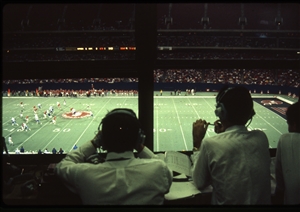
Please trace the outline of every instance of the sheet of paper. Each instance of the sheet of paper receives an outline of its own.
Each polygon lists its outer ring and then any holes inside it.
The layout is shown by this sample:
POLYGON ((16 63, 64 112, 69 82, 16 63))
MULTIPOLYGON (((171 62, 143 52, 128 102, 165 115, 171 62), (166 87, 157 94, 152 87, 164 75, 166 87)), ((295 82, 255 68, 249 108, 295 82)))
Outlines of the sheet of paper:
POLYGON ((173 200, 191 197, 198 194, 203 193, 211 193, 212 191, 212 186, 209 186, 201 191, 197 189, 192 181, 188 181, 190 182, 173 182, 170 189, 169 193, 165 195, 165 199, 168 200, 173 200))
POLYGON ((179 152, 173 151, 167 151, 166 154, 165 162, 166 162, 169 168, 176 172, 184 174, 188 176, 191 176, 191 162, 189 156, 179 152))
POLYGON ((158 153, 156 154, 155 154, 158 158, 165 161, 165 153, 158 153))
POLYGON ((190 182, 175 182, 177 183, 172 183, 169 193, 165 195, 165 199, 169 200, 173 200, 183 198, 190 197, 199 193, 202 193, 190 182))
POLYGON ((176 176, 173 176, 173 179, 186 179, 187 181, 187 176, 184 174, 180 174, 176 176))

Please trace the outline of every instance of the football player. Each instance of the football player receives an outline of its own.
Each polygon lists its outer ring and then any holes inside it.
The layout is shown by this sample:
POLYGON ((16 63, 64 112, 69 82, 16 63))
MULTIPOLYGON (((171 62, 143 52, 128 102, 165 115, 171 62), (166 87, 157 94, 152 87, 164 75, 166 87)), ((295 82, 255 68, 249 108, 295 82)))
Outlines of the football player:
POLYGON ((8 141, 9 145, 14 146, 14 143, 13 143, 11 135, 8 137, 8 141))
POLYGON ((12 122, 12 126, 17 125, 18 126, 18 124, 17 124, 15 119, 16 118, 12 117, 11 122, 12 122))
POLYGON ((55 115, 52 119, 52 122, 51 120, 50 124, 54 124, 55 126, 56 122, 56 117, 55 115))
POLYGON ((36 125, 37 124, 42 124, 39 119, 39 118, 37 114, 35 114, 36 125))

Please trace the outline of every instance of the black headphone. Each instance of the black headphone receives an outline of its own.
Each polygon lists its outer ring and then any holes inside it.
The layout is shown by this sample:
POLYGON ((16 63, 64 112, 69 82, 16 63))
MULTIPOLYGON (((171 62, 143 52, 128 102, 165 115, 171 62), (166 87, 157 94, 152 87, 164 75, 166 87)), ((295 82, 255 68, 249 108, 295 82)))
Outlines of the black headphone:
MULTIPOLYGON (((117 114, 123 114, 131 117, 135 119, 136 122, 140 125, 139 121, 134 111, 130 109, 124 108, 118 108, 111 111, 103 118, 98 127, 98 131, 100 131, 100 126, 114 115, 117 114)), ((138 146, 144 143, 145 139, 146 136, 143 133, 142 129, 139 126, 138 132, 137 141, 136 139, 135 145, 138 146)), ((100 148, 103 150, 106 150, 105 143, 107 141, 104 141, 103 136, 103 132, 101 132, 98 137, 99 141, 100 148)))
MULTIPOLYGON (((215 115, 221 119, 219 120, 223 120, 228 119, 228 113, 223 103, 221 103, 221 101, 228 92, 229 91, 235 88, 236 87, 230 87, 226 89, 220 96, 220 97, 217 98, 217 102, 215 111, 215 115)), ((253 108, 252 108, 249 118, 250 119, 251 119, 250 123, 247 126, 251 123, 252 120, 252 118, 255 114, 255 112, 253 108)))
POLYGON ((226 89, 222 94, 221 96, 217 98, 217 102, 215 111, 215 115, 221 119, 219 120, 223 120, 227 119, 228 113, 227 115, 227 111, 223 103, 220 102, 228 91, 232 89, 233 89, 233 87, 229 87, 231 88, 226 89))

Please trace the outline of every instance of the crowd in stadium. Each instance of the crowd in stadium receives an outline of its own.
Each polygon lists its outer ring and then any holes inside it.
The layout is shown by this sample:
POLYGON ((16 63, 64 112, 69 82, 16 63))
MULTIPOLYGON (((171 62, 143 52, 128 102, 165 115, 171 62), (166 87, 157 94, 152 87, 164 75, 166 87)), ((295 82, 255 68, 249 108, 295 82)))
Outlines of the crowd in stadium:
POLYGON ((139 80, 136 78, 71 78, 67 79, 32 79, 12 80, 3 80, 3 84, 35 84, 54 83, 93 83, 102 82, 109 83, 128 82, 136 82, 139 80))
MULTIPOLYGON (((289 86, 292 87, 299 87, 300 81, 300 75, 299 70, 278 70, 256 69, 251 70, 231 69, 206 69, 202 70, 196 69, 172 69, 164 70, 158 69, 154 71, 154 83, 164 83, 168 82, 181 83, 217 83, 244 84, 271 85, 289 86)), ((107 83, 130 82, 138 82, 138 78, 79 78, 81 79, 73 78, 67 79, 33 79, 11 80, 3 80, 2 84, 32 84, 55 83, 92 83, 103 82, 107 83)))
POLYGON ((259 48, 295 48, 299 47, 299 39, 295 38, 294 39, 290 38, 279 38, 277 43, 276 37, 263 38, 259 37, 249 37, 245 36, 245 38, 241 37, 233 36, 220 36, 216 35, 212 36, 201 36, 197 35, 183 36, 175 36, 174 35, 170 36, 158 37, 158 46, 195 46, 218 47, 236 47, 259 48))
MULTIPOLYGON (((295 37, 278 37, 278 44, 275 36, 262 38, 257 36, 243 36, 218 35, 216 34, 212 36, 194 35, 180 35, 182 36, 172 35, 166 36, 157 36, 157 46, 188 46, 193 47, 197 46, 206 47, 235 47, 258 48, 299 48, 299 38, 295 37)), ((60 36, 56 35, 48 36, 30 36, 18 34, 5 38, 4 48, 39 48, 62 47, 81 47, 114 46, 135 46, 135 40, 133 35, 110 36, 96 35, 87 35, 83 34, 74 36, 60 36)))
POLYGON ((25 53, 21 52, 17 54, 11 53, 13 54, 4 54, 3 57, 4 61, 15 62, 36 61, 34 62, 45 61, 83 61, 104 60, 134 60, 134 54, 131 53, 133 52, 109 52, 109 54, 103 54, 99 53, 99 54, 83 52, 85 53, 83 55, 82 52, 61 52, 41 53, 42 52, 25 53))
POLYGON ((196 69, 187 69, 175 70, 171 69, 164 71, 159 69, 154 72, 154 79, 156 83, 172 82, 177 83, 217 83, 242 84, 246 84, 269 85, 275 85, 295 87, 299 87, 300 81, 300 75, 299 71, 295 70, 277 70, 277 73, 273 70, 259 69, 248 70, 234 69, 206 69, 200 71, 196 69))
MULTIPOLYGON (((42 53, 38 52, 28 53, 18 52, 20 53, 8 53, 3 55, 3 60, 7 62, 11 62, 40 61, 84 61, 107 60, 135 60, 135 52, 117 52, 113 52, 98 53, 76 52, 63 52, 55 53, 57 52, 42 53)), ((170 59, 187 60, 208 60, 212 59, 241 60, 245 59, 258 60, 264 59, 279 60, 299 60, 299 55, 292 53, 288 54, 274 53, 248 53, 244 52, 240 53, 224 51, 225 52, 209 52, 205 53, 197 52, 181 52, 171 51, 173 52, 165 51, 159 51, 157 54, 157 59, 162 60, 170 59)))
MULTIPOLYGON (((252 84, 261 85, 273 85, 295 87, 300 87, 300 72, 297 70, 277 70, 255 69, 251 70, 231 69, 206 69, 202 70, 194 69, 172 69, 164 70, 158 69, 154 71, 154 83, 195 83, 232 84, 243 84, 248 85, 252 84)), ((69 79, 34 79, 12 80, 3 80, 3 85, 26 84, 37 84, 41 85, 49 83, 53 83, 57 84, 62 83, 104 83, 116 83, 123 82, 127 83, 134 82, 138 82, 138 78, 71 78, 69 79)), ((132 95, 137 94, 137 91, 98 90, 96 96, 107 95, 132 95)), ((68 95, 72 95, 72 90, 64 90, 62 95, 62 89, 58 90, 47 90, 38 92, 40 96, 53 96, 68 95)), ((11 95, 20 96, 18 95, 37 96, 36 91, 19 91, 11 90, 11 95)), ((76 93, 86 95, 88 90, 75 91, 76 93)), ((7 91, 3 90, 1 95, 5 96, 7 95, 7 91)))
POLYGON ((247 52, 238 52, 240 53, 227 51, 219 52, 212 52, 214 51, 206 52, 187 51, 181 52, 175 51, 169 52, 171 51, 165 51, 163 52, 158 52, 157 57, 158 59, 163 60, 169 59, 190 60, 197 60, 224 59, 229 60, 227 59, 241 60, 245 59, 256 60, 268 59, 273 60, 299 60, 299 55, 295 54, 294 52, 290 53, 286 53, 284 54, 276 52, 257 52, 253 53, 247 52))

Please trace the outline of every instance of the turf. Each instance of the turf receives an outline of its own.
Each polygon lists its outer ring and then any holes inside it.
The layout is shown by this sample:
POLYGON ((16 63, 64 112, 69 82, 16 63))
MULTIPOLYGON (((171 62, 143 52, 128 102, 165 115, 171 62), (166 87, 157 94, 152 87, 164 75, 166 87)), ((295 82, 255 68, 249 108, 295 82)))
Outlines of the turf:
MULTIPOLYGON (((35 151, 48 149, 49 152, 54 148, 58 149, 61 148, 66 152, 72 151, 75 144, 78 146, 93 138, 101 120, 109 110, 116 108, 131 108, 138 114, 138 96, 106 96, 104 97, 3 97, 2 100, 3 109, 2 114, 2 134, 6 139, 8 150, 13 153, 16 148, 24 147, 26 151, 35 151), (78 112, 83 111, 92 111, 94 115, 93 117, 88 116, 83 118, 64 118, 62 115, 69 112, 72 107, 78 112), (52 105, 54 108, 54 115, 58 117, 56 124, 50 124, 51 120, 50 118, 43 119, 43 112, 48 109, 52 105), (42 108, 37 111, 39 117, 42 124, 37 124, 34 118, 33 106, 37 106, 38 103, 42 104, 42 108), (20 126, 27 114, 29 117, 28 127, 32 130, 28 131, 20 131, 20 126), (8 135, 12 135, 14 146, 9 146, 7 141, 8 135), (21 100, 24 105, 23 118, 19 118, 21 109, 20 104, 21 100), (12 126, 11 121, 11 117, 15 117, 19 126, 12 126), (67 105, 62 105, 65 98, 67 105), (60 101, 60 108, 55 104, 60 101), (90 108, 86 107, 90 104, 90 108)), ((209 93, 199 93, 195 96, 173 96, 164 92, 163 96, 154 94, 154 126, 153 130, 154 144, 154 151, 166 151, 170 150, 183 151, 192 149, 192 123, 199 118, 204 119, 212 123, 217 119, 214 114, 215 102, 215 93, 207 92, 209 93)), ((254 107, 256 114, 248 128, 250 130, 257 129, 262 130, 266 133, 269 140, 269 148, 276 148, 278 139, 280 135, 287 132, 287 126, 284 114, 287 106, 294 101, 288 97, 277 99, 270 95, 253 95, 254 103, 254 107), (274 100, 284 103, 279 105, 274 104, 270 105, 265 105, 260 102, 263 100, 274 100)), ((206 136, 215 136, 213 126, 209 126, 206 136)))

